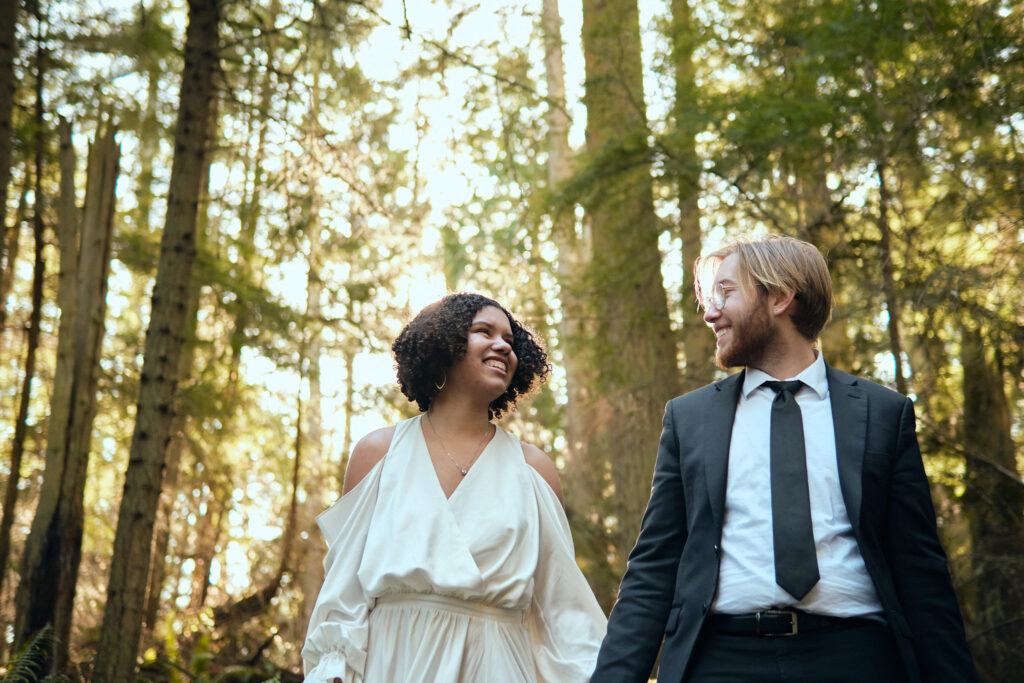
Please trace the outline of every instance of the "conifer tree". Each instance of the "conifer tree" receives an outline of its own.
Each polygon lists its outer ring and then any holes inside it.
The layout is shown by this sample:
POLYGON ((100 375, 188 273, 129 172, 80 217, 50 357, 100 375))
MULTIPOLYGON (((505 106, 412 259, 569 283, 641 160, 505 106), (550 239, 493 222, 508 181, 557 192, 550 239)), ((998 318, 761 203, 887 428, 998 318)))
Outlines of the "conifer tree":
MULTIPOLYGON (((588 359, 595 373, 588 394, 591 430, 586 450, 589 468, 608 477, 607 513, 601 518, 612 518, 608 541, 615 555, 611 575, 621 575, 647 501, 665 402, 679 391, 675 343, 670 328, 658 243, 661 227, 654 211, 647 119, 642 81, 638 10, 635 2, 606 3, 588 0, 583 3, 583 42, 586 70, 584 102, 587 110, 585 173, 590 181, 583 202, 592 231, 592 256, 588 267, 589 311, 596 321, 596 333, 589 346, 588 359)), ((609 607, 611 594, 601 594, 602 603, 609 607)))
POLYGON ((136 421, 114 547, 105 611, 98 649, 94 677, 114 683, 132 680, 141 631, 155 516, 158 505, 178 377, 196 241, 197 216, 210 145, 209 134, 215 109, 216 77, 218 67, 220 0, 190 0, 181 96, 168 205, 145 348, 136 421))

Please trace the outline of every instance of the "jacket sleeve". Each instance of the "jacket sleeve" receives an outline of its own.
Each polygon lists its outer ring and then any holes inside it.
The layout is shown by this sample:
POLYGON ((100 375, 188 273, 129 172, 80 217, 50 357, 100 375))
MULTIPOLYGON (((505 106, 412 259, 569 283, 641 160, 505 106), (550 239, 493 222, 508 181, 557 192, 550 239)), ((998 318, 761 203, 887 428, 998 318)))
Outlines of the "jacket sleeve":
POLYGON ((601 639, 605 633, 607 620, 576 561, 571 532, 563 508, 549 485, 530 467, 538 507, 539 529, 539 551, 537 567, 535 571, 533 596, 525 617, 535 659, 537 679, 540 683, 586 683, 593 669, 601 639))
POLYGON ((328 551, 324 561, 325 580, 315 603, 302 653, 304 675, 306 683, 332 683, 336 678, 346 683, 362 683, 367 652, 368 616, 371 605, 357 577, 377 496, 383 459, 359 484, 318 517, 317 522, 328 545, 328 551))
POLYGON ((948 569, 946 556, 938 538, 934 509, 916 435, 913 403, 904 397, 899 423, 888 498, 889 502, 884 549, 906 625, 896 624, 909 629, 923 681, 973 682, 979 680, 967 646, 962 618, 948 569))
POLYGON ((592 681, 607 683, 647 683, 662 641, 674 592, 680 557, 687 537, 686 503, 681 477, 679 446, 675 431, 674 411, 679 407, 677 399, 666 406, 650 498, 642 522, 639 537, 628 559, 627 569, 620 585, 617 601, 610 615, 607 634, 602 644, 592 681))

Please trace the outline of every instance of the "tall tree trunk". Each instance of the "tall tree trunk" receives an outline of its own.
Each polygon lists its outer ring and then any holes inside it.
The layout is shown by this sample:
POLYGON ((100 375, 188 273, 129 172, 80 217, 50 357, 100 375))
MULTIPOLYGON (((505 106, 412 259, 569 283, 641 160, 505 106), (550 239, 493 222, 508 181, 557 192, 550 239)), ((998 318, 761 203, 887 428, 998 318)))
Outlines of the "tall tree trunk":
MULTIPOLYGON (((608 499, 609 539, 614 557, 611 568, 615 576, 621 575, 649 494, 665 401, 679 390, 676 350, 670 327, 658 245, 659 223, 654 212, 642 77, 638 15, 636 2, 607 3, 602 0, 584 0, 582 33, 586 68, 587 150, 590 163, 603 162, 602 176, 588 192, 585 206, 592 223, 593 253, 587 280, 593 291, 592 314, 597 321, 597 333, 592 339, 588 360, 594 373, 589 392, 593 411, 586 455, 594 471, 608 473, 613 494, 608 499)), ((601 595, 602 602, 609 607, 611 595, 601 595)))
POLYGON ((51 399, 51 414, 48 426, 45 469, 40 499, 26 546, 17 600, 20 615, 26 615, 15 634, 20 643, 48 622, 53 625, 57 644, 52 662, 52 671, 64 669, 67 660, 84 525, 84 494, 93 422, 96 414, 96 388, 104 324, 116 186, 120 154, 112 125, 100 132, 90 151, 80 236, 74 204, 74 166, 70 127, 61 125, 62 185, 59 228, 62 270, 58 298, 62 310, 58 342, 58 370, 51 399))
POLYGON ((78 268, 79 286, 74 332, 75 338, 72 413, 67 432, 66 472, 61 484, 57 521, 61 540, 57 549, 60 566, 54 627, 59 644, 57 667, 63 669, 68 657, 74 597, 80 564, 84 526, 84 496, 93 425, 97 409, 96 396, 100 355, 104 333, 109 271, 120 157, 115 128, 110 125, 92 148, 89 159, 78 268))
POLYGON ((714 339, 704 322, 702 314, 695 302, 693 262, 701 254, 702 244, 699 207, 701 160, 697 157, 696 136, 698 131, 697 90, 693 60, 696 37, 689 0, 671 0, 672 19, 669 30, 675 78, 675 95, 673 107, 673 116, 676 128, 674 148, 678 175, 679 229, 682 244, 683 268, 682 295, 683 348, 686 365, 683 380, 683 389, 689 391, 709 383, 713 378, 714 339))
POLYGON ((137 201, 136 215, 139 230, 145 234, 153 232, 152 212, 155 159, 157 155, 161 138, 161 129, 157 117, 160 104, 159 100, 160 72, 154 70, 147 72, 147 93, 146 104, 139 130, 139 147, 138 156, 139 170, 136 193, 137 201))
MULTIPOLYGON (((574 351, 584 343, 586 317, 583 304, 583 267, 585 263, 587 241, 584 234, 577 234, 577 223, 573 211, 564 208, 553 216, 552 232, 558 249, 558 277, 561 294, 562 313, 559 331, 567 382, 567 459, 571 466, 576 454, 583 446, 586 432, 582 413, 585 371, 582 358, 574 351)), ((545 77, 547 89, 548 157, 547 171, 549 190, 553 197, 572 175, 572 153, 569 145, 568 136, 571 123, 566 104, 561 26, 557 0, 543 0, 542 18, 545 52, 545 77)))
MULTIPOLYGON (((590 466, 586 451, 589 428, 587 421, 593 415, 588 398, 588 371, 585 354, 586 345, 594 333, 593 323, 587 315, 585 271, 590 249, 589 220, 577 220, 572 207, 561 207, 552 214, 552 235, 558 251, 557 272, 561 310, 558 332, 561 361, 566 373, 566 439, 564 479, 567 512, 574 527, 577 552, 595 591, 607 593, 611 576, 600 577, 589 565, 593 558, 603 558, 606 553, 607 541, 600 515, 593 508, 593 501, 600 498, 603 485, 601 473, 590 466)), ((545 53, 545 78, 547 89, 547 172, 549 192, 554 200, 562 187, 573 175, 572 161, 573 157, 568 138, 571 124, 565 93, 562 23, 557 0, 543 0, 542 19, 545 53)))
MULTIPOLYGON (((308 471, 316 481, 329 481, 337 470, 326 461, 323 446, 323 401, 320 362, 323 351, 322 271, 325 258, 325 250, 322 237, 323 223, 321 213, 323 200, 319 185, 324 164, 316 141, 322 137, 321 115, 323 91, 322 87, 323 60, 318 48, 316 58, 311 61, 314 86, 311 98, 311 108, 307 122, 307 148, 313 150, 309 160, 309 192, 308 249, 307 304, 309 406, 306 417, 308 451, 305 457, 308 471)), ((331 488, 315 484, 309 491, 302 513, 296 509, 295 524, 307 530, 306 538, 296 551, 297 561, 292 568, 292 575, 301 590, 301 613, 294 634, 298 643, 303 640, 323 578, 323 563, 327 549, 314 518, 328 506, 331 488)), ((346 366, 342 460, 346 463, 351 444, 351 423, 354 406, 354 388, 352 374, 354 352, 348 348, 343 350, 346 366)), ((348 305, 350 318, 357 321, 359 302, 354 300, 349 289, 348 305)), ((356 225, 356 217, 353 211, 349 217, 350 223, 356 225)))
POLYGON ((890 349, 893 357, 895 378, 897 391, 905 395, 908 391, 903 368, 903 347, 900 330, 900 321, 901 309, 898 298, 893 259, 892 234, 889 212, 891 198, 889 192, 885 173, 887 165, 883 159, 876 162, 876 172, 879 184, 879 213, 877 221, 881 236, 879 245, 881 252, 883 276, 883 288, 888 314, 887 326, 890 343, 890 349))
MULTIPOLYGON (((325 249, 323 241, 324 226, 322 216, 323 199, 320 184, 323 180, 323 170, 325 166, 320 153, 321 145, 316 143, 324 137, 320 121, 323 90, 321 83, 323 64, 319 57, 312 66, 313 90, 311 94, 311 104, 307 126, 307 148, 310 156, 308 170, 309 212, 306 231, 308 244, 307 263, 306 338, 306 370, 309 386, 309 403, 306 413, 306 460, 317 477, 327 476, 322 459, 323 428, 322 417, 321 357, 323 353, 323 311, 322 307, 323 289, 322 275, 325 259, 325 249)), ((310 499, 311 506, 318 511, 324 506, 323 486, 315 486, 311 492, 310 499)), ((300 452, 298 444, 296 448, 296 459, 300 452)))
POLYGON ((167 562, 166 557, 170 542, 174 505, 178 490, 178 479, 182 458, 186 448, 186 440, 184 434, 184 420, 182 414, 177 414, 172 429, 166 457, 166 468, 155 528, 143 623, 144 630, 143 637, 147 638, 154 630, 158 619, 162 592, 167 572, 167 562))
POLYGON ((215 109, 215 78, 219 68, 220 0, 190 0, 179 114, 175 135, 167 213, 153 293, 151 319, 147 330, 136 419, 114 544, 106 606, 100 634, 94 678, 113 683, 132 681, 140 637, 154 523, 161 490, 165 456, 174 412, 174 397, 177 389, 195 250, 197 218, 202 186, 208 164, 209 133, 215 109))
MULTIPOLYGON (((308 624, 311 618, 315 602, 323 582, 323 561, 326 554, 326 547, 314 518, 323 510, 323 504, 306 504, 312 515, 301 522, 307 533, 296 560, 293 572, 301 593, 300 617, 292 630, 294 642, 304 641, 308 624)), ((324 481, 330 481, 335 476, 338 483, 336 495, 340 495, 345 471, 353 444, 352 418, 355 410, 355 384, 353 376, 355 352, 347 348, 343 352, 345 368, 344 393, 344 415, 341 454, 341 462, 325 470, 324 481)), ((360 319, 358 301, 350 301, 352 321, 357 324, 360 319)), ((334 489, 322 488, 323 492, 334 489)), ((324 500, 321 493, 320 501, 324 500)))
MULTIPOLYGON (((157 619, 166 570, 166 550, 170 542, 172 517, 179 488, 179 478, 183 457, 188 448, 185 432, 189 416, 181 411, 180 396, 176 396, 173 419, 165 459, 165 468, 155 529, 144 621, 144 628, 151 631, 157 619)), ((190 293, 186 315, 185 342, 179 365, 179 386, 186 386, 192 380, 197 341, 196 337, 201 293, 201 287, 193 278, 189 289, 190 293)), ((205 235, 208 222, 207 212, 201 210, 197 215, 197 230, 200 238, 205 235)), ((208 190, 208 174, 205 168, 201 184, 201 193, 205 194, 208 190)), ((211 138, 216 134, 211 132, 211 138)))
POLYGON ((809 223, 801 228, 807 239, 826 255, 832 275, 834 298, 831 320, 821 333, 819 343, 830 365, 844 371, 855 372, 855 346, 851 343, 848 322, 850 311, 857 306, 850 299, 859 300, 862 294, 845 285, 842 278, 847 269, 841 261, 851 258, 843 252, 848 248, 844 242, 844 227, 841 223, 841 207, 831 196, 825 180, 827 169, 819 169, 808 181, 814 184, 809 193, 809 223))
MULTIPOLYGON (((879 246, 883 278, 882 286, 888 314, 887 328, 894 365, 894 372, 897 391, 906 395, 908 390, 903 368, 903 346, 900 329, 901 306, 899 301, 895 278, 895 267, 893 261, 892 228, 890 220, 891 195, 889 191, 887 176, 892 142, 888 136, 883 136, 875 155, 875 172, 879 188, 879 207, 876 221, 880 234, 879 246)), ((874 63, 869 58, 864 65, 864 93, 873 100, 878 118, 889 125, 895 125, 885 103, 882 98, 882 92, 874 63)))
MULTIPOLYGON (((45 246, 43 237, 44 227, 38 204, 42 196, 36 194, 37 205, 33 225, 35 254, 33 270, 32 305, 27 332, 26 355, 19 404, 11 446, 10 472, 6 481, 0 525, 0 590, 4 579, 10 554, 10 541, 20 481, 20 472, 28 429, 28 412, 35 375, 36 355, 39 343, 45 264, 43 252, 45 246)), ((16 648, 23 642, 16 639, 16 648)))
MULTIPOLYGON (((354 371, 354 361, 356 353, 351 349, 346 349, 344 353, 345 369, 345 381, 344 388, 345 394, 344 407, 345 413, 341 465, 339 469, 338 488, 339 495, 342 488, 342 484, 347 467, 349 455, 352 449, 354 440, 352 426, 355 404, 356 387, 353 375, 354 371)), ((352 305, 358 310, 362 307, 356 302, 352 305)), ((356 313, 354 320, 361 320, 360 314, 356 313)))
MULTIPOLYGON (((39 326, 42 302, 42 291, 45 266, 43 255, 45 226, 43 215, 45 200, 42 184, 46 140, 43 115, 44 111, 43 92, 45 56, 41 41, 37 41, 34 121, 36 126, 34 141, 33 231, 35 251, 32 294, 32 309, 29 326, 25 368, 19 409, 12 446, 12 477, 17 478, 21 462, 27 428, 27 413, 35 369, 35 355, 38 344, 39 326)), ((32 632, 41 628, 51 621, 52 613, 46 614, 44 620, 35 625, 34 618, 40 616, 24 608, 23 596, 32 595, 26 591, 24 567, 29 556, 26 548, 21 578, 16 596, 16 618, 14 640, 14 651, 18 650, 32 632), (25 623, 35 627, 26 631, 25 623)), ((47 651, 46 656, 47 667, 52 661, 51 652, 47 651)), ((41 23, 37 8, 36 20, 41 23)))
POLYGON ((31 160, 26 163, 27 168, 19 194, 19 200, 15 215, 4 235, 4 242, 2 246, 4 259, 0 275, 0 335, 6 328, 7 313, 6 304, 13 278, 14 266, 18 258, 20 242, 20 227, 28 211, 28 199, 32 185, 31 160))
MULTIPOLYGON (((3 253, 7 256, 0 271, 0 336, 4 334, 6 323, 6 303, 8 291, 12 278, 14 263, 18 257, 20 241, 20 227, 27 212, 28 201, 27 200, 31 186, 32 172, 26 172, 20 193, 18 206, 10 228, 4 238, 3 253)), ((16 466, 12 461, 3 501, 4 505, 2 515, 5 523, 13 525, 13 517, 17 496, 17 487, 20 476, 20 461, 16 466)), ((0 572, 0 597, 2 597, 3 579, 10 554, 10 531, 5 534, 7 549, 0 549, 0 555, 3 559, 4 571, 0 572)), ((0 659, 5 655, 7 640, 0 638, 0 659)), ((3 537, 5 532, 0 532, 3 537)))
POLYGON ((211 490, 210 494, 205 504, 207 509, 196 525, 196 545, 194 553, 195 567, 192 573, 191 596, 189 606, 190 611, 197 612, 205 606, 209 591, 212 567, 223 528, 223 523, 228 511, 219 499, 221 498, 215 490, 211 490))
MULTIPOLYGON (((315 583, 321 583, 325 547, 312 521, 328 504, 327 494, 329 489, 317 483, 330 480, 331 472, 323 452, 322 392, 320 362, 323 353, 322 308, 323 283, 321 275, 324 259, 324 247, 322 237, 321 196, 317 186, 319 179, 316 171, 323 167, 315 154, 312 159, 314 176, 310 181, 311 198, 310 203, 307 291, 306 316, 308 321, 306 327, 309 334, 307 360, 308 364, 309 402, 305 417, 306 429, 306 468, 313 476, 314 485, 309 489, 302 517, 309 522, 302 525, 311 531, 299 550, 302 556, 302 565, 294 567, 299 585, 307 588, 315 583)), ((313 95, 313 108, 311 112, 310 148, 317 147, 313 142, 319 135, 319 91, 313 95)), ((304 639, 306 626, 315 602, 315 592, 310 600, 304 589, 302 622, 296 635, 304 639)), ((350 439, 351 423, 351 398, 346 395, 345 440, 343 450, 350 439)), ((351 385, 351 374, 346 374, 346 393, 351 385)), ((346 355, 346 370, 351 370, 348 361, 351 354, 346 355)), ((296 458, 300 452, 297 441, 296 458)), ((297 510, 295 524, 299 523, 297 510)))
POLYGON ((1020 557, 1024 543, 1024 489, 1021 485, 1012 430, 1011 414, 1004 387, 1004 378, 981 331, 964 323, 962 330, 963 408, 963 443, 967 451, 963 503, 971 537, 972 595, 970 602, 972 648, 986 680, 1006 681, 1018 678, 1024 664, 1020 645, 1024 640, 1024 623, 1019 612, 1024 600, 1024 560, 1020 557))
MULTIPOLYGON (((74 203, 74 153, 70 138, 70 128, 62 118, 60 124, 60 149, 61 191, 58 206, 58 240, 61 245, 71 243, 76 258, 62 257, 58 305, 61 311, 74 307, 66 300, 69 294, 74 298, 77 294, 74 284, 77 270, 77 219, 74 203)), ((27 415, 27 398, 31 390, 31 380, 27 386, 23 385, 22 396, 12 445, 10 472, 5 487, 0 525, 0 594, 6 577, 11 545, 11 534, 20 481, 20 471, 24 448, 25 426, 27 415)), ((31 353, 26 359, 26 380, 34 375, 35 349, 38 344, 40 307, 36 304, 41 302, 43 272, 34 273, 32 290, 33 308, 30 319, 28 347, 31 353)), ((50 422, 67 413, 69 401, 59 393, 67 383, 57 381, 51 401, 50 422)), ((70 361, 71 341, 69 337, 58 346, 56 378, 70 375, 70 361)), ((41 263, 39 235, 36 241, 36 267, 41 263)))
MULTIPOLYGON (((13 225, 9 227, 6 220, 7 214, 8 185, 11 174, 11 156, 13 141, 13 107, 16 84, 14 62, 18 48, 16 31, 20 4, 20 0, 0 0, 0 261, 4 256, 4 252, 7 242, 7 231, 17 229, 13 225)), ((0 297, 0 309, 5 306, 4 297, 0 297)), ((0 293, 4 289, 0 279, 0 293)), ((2 316, 0 316, 0 330, 2 330, 2 316)), ((6 275, 0 271, 0 278, 6 275)))

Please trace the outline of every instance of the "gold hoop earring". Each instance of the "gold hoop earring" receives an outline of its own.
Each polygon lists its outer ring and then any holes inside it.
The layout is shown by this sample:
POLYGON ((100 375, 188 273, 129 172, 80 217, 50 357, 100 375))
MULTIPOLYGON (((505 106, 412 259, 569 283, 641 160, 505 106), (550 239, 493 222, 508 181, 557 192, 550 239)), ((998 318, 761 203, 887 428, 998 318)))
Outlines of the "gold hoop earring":
POLYGON ((444 377, 441 384, 439 386, 435 381, 434 384, 435 388, 439 391, 443 389, 446 385, 446 379, 447 381, 446 372, 444 372, 444 377))

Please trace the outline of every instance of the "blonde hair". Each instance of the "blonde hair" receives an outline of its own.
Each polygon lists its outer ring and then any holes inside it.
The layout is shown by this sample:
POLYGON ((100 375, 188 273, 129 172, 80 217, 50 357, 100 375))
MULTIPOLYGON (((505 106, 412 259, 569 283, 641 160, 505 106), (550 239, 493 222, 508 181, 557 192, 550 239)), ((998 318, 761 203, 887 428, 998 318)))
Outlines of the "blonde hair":
POLYGON ((758 294, 776 294, 791 290, 795 292, 795 305, 790 316, 798 331, 807 339, 815 340, 830 318, 833 299, 831 281, 826 261, 817 248, 807 242, 787 236, 768 235, 763 237, 739 239, 726 246, 698 258, 694 264, 694 283, 697 300, 703 302, 705 292, 709 290, 716 271, 724 259, 735 253, 743 288, 748 295, 752 287, 757 289, 758 294))

